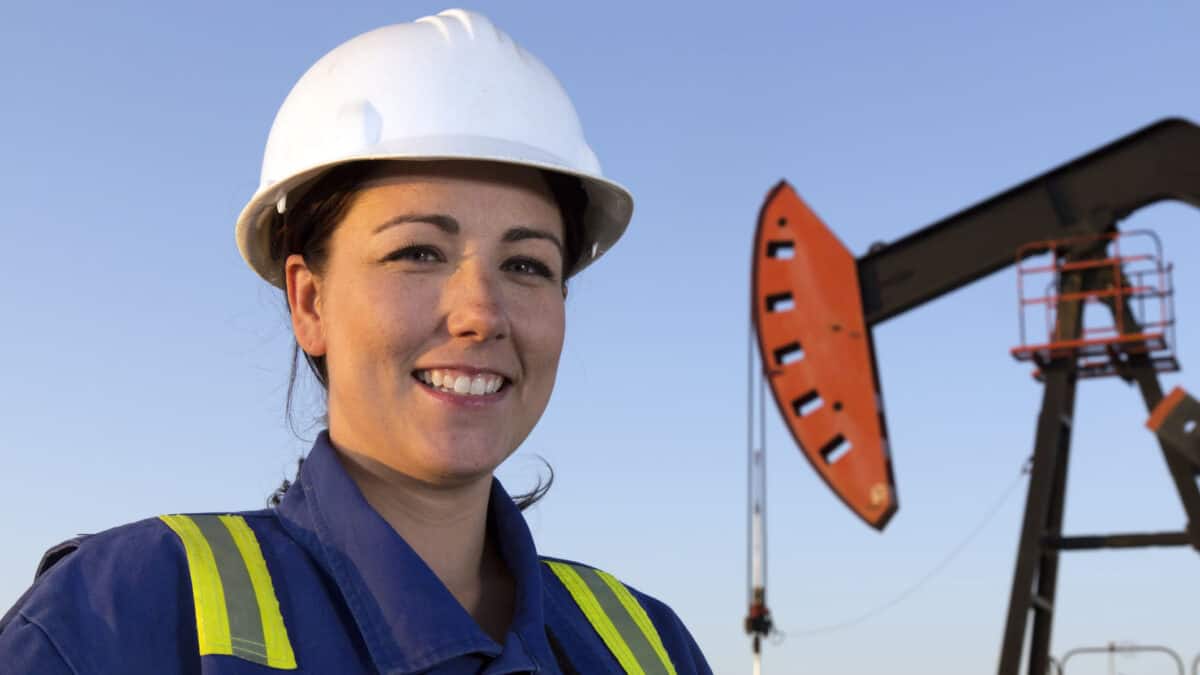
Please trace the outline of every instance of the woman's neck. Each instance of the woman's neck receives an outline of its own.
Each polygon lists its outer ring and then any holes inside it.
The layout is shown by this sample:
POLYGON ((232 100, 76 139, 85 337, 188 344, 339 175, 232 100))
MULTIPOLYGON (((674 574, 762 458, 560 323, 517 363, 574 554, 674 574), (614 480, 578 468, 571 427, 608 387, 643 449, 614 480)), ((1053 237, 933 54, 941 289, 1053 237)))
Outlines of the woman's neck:
POLYGON ((394 529, 431 569, 464 608, 492 638, 502 643, 512 619, 516 585, 487 528, 491 476, 459 486, 439 487, 418 481, 367 456, 340 448, 337 456, 372 508, 394 529))

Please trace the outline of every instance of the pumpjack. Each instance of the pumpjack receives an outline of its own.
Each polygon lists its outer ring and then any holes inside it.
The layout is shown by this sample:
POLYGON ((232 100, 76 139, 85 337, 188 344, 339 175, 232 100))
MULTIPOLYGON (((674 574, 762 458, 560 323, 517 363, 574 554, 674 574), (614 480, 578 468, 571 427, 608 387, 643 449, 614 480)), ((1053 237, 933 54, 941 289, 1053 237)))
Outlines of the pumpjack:
MULTIPOLYGON (((1179 200, 1200 209, 1200 127, 1184 119, 1164 119, 893 242, 876 244, 857 259, 784 180, 770 191, 760 211, 754 243, 751 312, 763 377, 798 448, 835 495, 869 526, 882 530, 896 513, 898 505, 872 328, 1002 269, 1017 267, 1022 342, 1010 352, 1018 361, 1033 363, 1044 388, 998 669, 999 675, 1017 675, 1025 654, 1028 675, 1047 673, 1060 551, 1168 546, 1200 548, 1200 403, 1180 387, 1164 397, 1158 374, 1181 369, 1174 351, 1173 285, 1156 236, 1149 232, 1122 232, 1118 223, 1140 208, 1164 200, 1179 200), (1081 379, 1115 376, 1138 387, 1167 470, 1187 517, 1182 531, 1063 536, 1062 525, 1076 388, 1081 379), (1110 325, 1094 327, 1083 320, 1087 306, 1102 306, 1113 319, 1110 325), (1045 316, 1046 336, 1027 340, 1028 311, 1045 316)), ((754 638, 755 651, 772 626, 765 602, 765 563, 755 546, 764 546, 763 457, 751 442, 752 586, 746 629, 754 638)))

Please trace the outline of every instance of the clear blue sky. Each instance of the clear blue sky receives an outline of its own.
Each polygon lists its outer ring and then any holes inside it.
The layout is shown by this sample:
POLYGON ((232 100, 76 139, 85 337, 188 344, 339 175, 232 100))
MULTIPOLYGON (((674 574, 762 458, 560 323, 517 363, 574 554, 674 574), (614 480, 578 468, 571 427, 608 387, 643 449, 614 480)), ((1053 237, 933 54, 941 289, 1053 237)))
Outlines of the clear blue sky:
MULTIPOLYGON (((672 604, 694 632, 718 673, 749 672, 748 642, 739 626, 745 611, 745 354, 750 240, 760 199, 777 179, 787 177, 857 255, 875 240, 891 240, 1164 116, 1199 118, 1197 2, 949 3, 637 3, 608 0, 586 4, 483 1, 473 4, 551 66, 571 93, 607 173, 630 187, 638 200, 634 222, 622 243, 571 288, 567 342, 555 396, 544 420, 500 475, 514 491, 532 484, 542 454, 557 470, 556 487, 528 517, 543 552, 592 562, 672 604)), ((9 3, 0 30, 0 157, 0 244, 6 254, 0 294, 0 417, 5 431, 0 486, 0 605, 7 607, 23 589, 42 550, 65 538, 166 512, 258 508, 309 444, 292 436, 282 417, 290 340, 281 298, 244 267, 233 243, 233 219, 257 184, 260 156, 274 112, 295 79, 321 54, 359 31, 440 11, 445 5, 425 2, 9 3)), ((1006 355, 1016 338, 1015 277, 1011 269, 880 327, 876 333, 902 509, 883 536, 866 528, 827 492, 771 417, 770 604, 788 639, 767 649, 767 673, 987 673, 995 669, 1023 501, 1021 489, 952 565, 907 601, 851 629, 805 637, 804 629, 856 617, 922 576, 977 522, 1029 455, 1041 389, 1006 355)), ((1053 652, 1114 640, 1166 644, 1190 659, 1199 651, 1200 555, 1176 550, 1069 554, 1063 562, 1053 652)), ((1184 520, 1135 391, 1114 380, 1081 385, 1065 527, 1071 533, 1178 528, 1184 520)), ((1179 204, 1140 211, 1125 226, 1156 228, 1176 264, 1179 351, 1186 370, 1163 381, 1199 390, 1200 313, 1200 213, 1179 204)), ((1120 662, 1125 672, 1172 672, 1144 657, 1120 662)))

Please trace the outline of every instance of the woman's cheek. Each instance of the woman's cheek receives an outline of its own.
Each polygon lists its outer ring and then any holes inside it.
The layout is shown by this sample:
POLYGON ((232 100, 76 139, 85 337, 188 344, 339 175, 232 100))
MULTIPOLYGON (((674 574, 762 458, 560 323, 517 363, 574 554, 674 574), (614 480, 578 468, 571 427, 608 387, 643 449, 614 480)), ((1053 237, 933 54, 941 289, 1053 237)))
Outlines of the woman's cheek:
POLYGON ((536 326, 539 333, 544 336, 543 340, 561 340, 564 327, 565 308, 563 299, 559 293, 540 292, 528 303, 523 313, 528 316, 527 321, 536 326))
POLYGON ((557 303, 552 302, 542 309, 541 315, 542 319, 541 335, 539 337, 540 347, 544 360, 551 372, 547 374, 552 382, 560 357, 564 342, 565 324, 565 311, 561 299, 557 303))

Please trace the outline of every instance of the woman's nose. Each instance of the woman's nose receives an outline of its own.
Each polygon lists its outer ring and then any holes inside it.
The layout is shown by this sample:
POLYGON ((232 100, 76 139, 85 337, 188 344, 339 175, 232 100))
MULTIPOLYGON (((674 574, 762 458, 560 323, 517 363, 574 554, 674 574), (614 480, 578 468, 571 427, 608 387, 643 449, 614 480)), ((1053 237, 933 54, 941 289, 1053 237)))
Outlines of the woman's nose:
POLYGON ((452 336, 480 342, 503 339, 509 335, 508 318, 502 300, 499 287, 500 279, 479 264, 467 264, 462 266, 449 278, 444 296, 448 329, 452 336))

